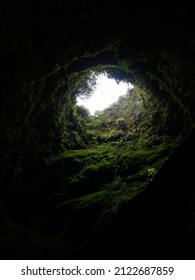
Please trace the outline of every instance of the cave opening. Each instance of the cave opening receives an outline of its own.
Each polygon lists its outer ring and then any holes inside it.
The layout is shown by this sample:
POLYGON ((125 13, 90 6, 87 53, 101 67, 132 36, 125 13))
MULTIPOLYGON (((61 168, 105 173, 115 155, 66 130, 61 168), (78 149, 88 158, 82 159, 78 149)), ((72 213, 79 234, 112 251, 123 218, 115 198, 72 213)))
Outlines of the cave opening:
POLYGON ((78 91, 79 91, 79 95, 77 97, 77 105, 86 107, 90 112, 91 115, 97 115, 98 111, 101 111, 108 107, 113 103, 117 101, 118 101, 119 97, 125 95, 128 91, 134 87, 131 83, 124 82, 122 81, 117 81, 116 79, 108 77, 108 73, 105 72, 101 73, 95 74, 95 72, 91 72, 89 79, 87 81, 88 89, 88 93, 86 93, 86 89, 79 88, 78 91), (82 91, 85 90, 84 92, 82 91))

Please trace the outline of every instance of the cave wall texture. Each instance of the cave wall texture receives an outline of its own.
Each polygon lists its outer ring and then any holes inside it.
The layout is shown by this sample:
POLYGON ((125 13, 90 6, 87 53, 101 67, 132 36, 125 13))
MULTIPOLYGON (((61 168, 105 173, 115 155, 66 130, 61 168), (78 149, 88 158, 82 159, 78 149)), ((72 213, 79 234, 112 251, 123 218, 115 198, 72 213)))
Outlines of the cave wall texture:
POLYGON ((15 254, 11 251, 9 245, 2 250, 2 258, 84 258, 169 258, 194 258, 195 241, 193 236, 195 231, 194 184, 194 124, 195 120, 194 71, 194 55, 195 45, 193 8, 186 2, 178 2, 171 6, 161 3, 111 0, 103 1, 65 1, 57 0, 52 2, 48 1, 18 3, 1 0, 0 7, 1 28, 0 33, 1 82, 0 123, 1 136, 0 155, 0 181, 1 207, 0 224, 2 228, 1 240, 10 232, 7 220, 11 219, 6 205, 13 204, 13 208, 18 206, 16 200, 21 198, 23 192, 33 196, 36 201, 40 200, 44 204, 46 200, 42 196, 49 196, 53 190, 46 190, 44 185, 44 193, 35 195, 32 188, 42 187, 35 184, 34 178, 45 172, 44 157, 60 154, 65 149, 70 149, 68 143, 72 141, 65 128, 75 102, 75 89, 85 73, 90 69, 113 67, 120 70, 116 76, 120 79, 127 78, 137 86, 147 91, 151 99, 164 109, 164 121, 170 118, 170 129, 173 133, 181 132, 184 140, 147 189, 124 208, 118 215, 114 221, 108 222, 109 227, 95 234, 91 241, 86 241, 86 246, 78 247, 64 253, 53 248, 45 252, 44 242, 39 240, 37 246, 41 247, 40 251, 32 252, 32 242, 21 253, 19 244, 15 254), (148 220, 147 228, 143 223, 148 220), (127 240, 131 240, 128 246, 127 240))

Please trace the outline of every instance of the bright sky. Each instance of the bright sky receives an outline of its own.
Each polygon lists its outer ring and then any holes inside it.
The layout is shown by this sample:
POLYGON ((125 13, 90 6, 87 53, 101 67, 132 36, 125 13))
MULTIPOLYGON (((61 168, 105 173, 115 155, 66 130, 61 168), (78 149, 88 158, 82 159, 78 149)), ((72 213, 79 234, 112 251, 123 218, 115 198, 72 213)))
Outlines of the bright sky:
POLYGON ((88 98, 82 98, 78 96, 77 99, 77 104, 85 106, 90 111, 91 115, 94 115, 95 111, 99 110, 103 110, 108 107, 113 103, 117 101, 119 97, 126 94, 128 90, 134 87, 131 83, 121 82, 117 83, 115 79, 108 78, 106 74, 102 72, 102 74, 97 75, 96 82, 96 86, 93 91, 92 95, 88 98))

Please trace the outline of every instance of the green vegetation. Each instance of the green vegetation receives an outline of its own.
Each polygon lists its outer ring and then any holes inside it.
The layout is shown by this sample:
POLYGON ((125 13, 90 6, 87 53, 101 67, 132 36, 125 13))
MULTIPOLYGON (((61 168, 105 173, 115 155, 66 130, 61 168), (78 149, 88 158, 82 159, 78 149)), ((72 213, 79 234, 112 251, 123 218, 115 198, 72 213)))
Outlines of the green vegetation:
POLYGON ((135 196, 142 192, 158 173, 164 163, 180 142, 183 131, 175 132, 174 136, 170 131, 168 119, 171 117, 165 114, 167 105, 151 99, 149 94, 144 90, 136 87, 126 95, 120 98, 119 102, 115 103, 103 111, 97 112, 96 116, 91 116, 86 108, 82 106, 73 105, 66 120, 66 127, 68 134, 64 136, 64 143, 65 147, 63 152, 45 158, 45 173, 41 174, 39 179, 45 186, 50 187, 55 194, 52 198, 53 203, 57 210, 58 215, 67 215, 67 213, 72 213, 82 219, 90 213, 91 227, 102 224, 102 221, 111 214, 114 216, 119 210, 135 196), (68 139, 71 135, 71 141, 68 139))

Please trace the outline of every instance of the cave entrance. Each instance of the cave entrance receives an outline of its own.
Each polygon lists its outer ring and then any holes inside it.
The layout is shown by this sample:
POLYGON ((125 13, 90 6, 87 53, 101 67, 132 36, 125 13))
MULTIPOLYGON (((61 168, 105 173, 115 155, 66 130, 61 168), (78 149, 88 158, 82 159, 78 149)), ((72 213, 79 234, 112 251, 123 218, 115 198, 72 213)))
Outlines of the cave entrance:
POLYGON ((102 73, 98 73, 92 72, 86 82, 86 86, 84 90, 82 87, 79 90, 79 94, 77 97, 77 105, 86 107, 89 111, 92 116, 97 115, 97 112, 103 110, 107 108, 112 104, 117 101, 120 96, 123 96, 127 94, 129 90, 133 88, 134 87, 130 82, 122 81, 117 80, 114 78, 109 77, 108 73, 104 72, 102 73))
POLYGON ((105 69, 101 69, 90 70, 83 73, 79 78, 75 94, 76 105, 73 109, 74 124, 76 124, 73 129, 71 127, 71 138, 75 133, 75 144, 74 149, 81 149, 84 147, 103 145, 119 145, 123 142, 125 143, 133 139, 137 139, 141 130, 137 129, 138 125, 141 126, 143 124, 143 120, 147 114, 146 109, 143 105, 144 101, 142 96, 146 92, 141 92, 137 87, 132 84, 133 79, 125 72, 119 69, 113 68, 105 69))

